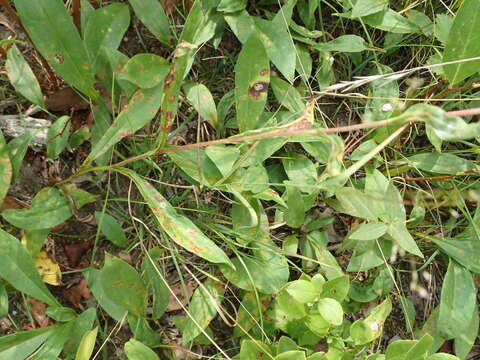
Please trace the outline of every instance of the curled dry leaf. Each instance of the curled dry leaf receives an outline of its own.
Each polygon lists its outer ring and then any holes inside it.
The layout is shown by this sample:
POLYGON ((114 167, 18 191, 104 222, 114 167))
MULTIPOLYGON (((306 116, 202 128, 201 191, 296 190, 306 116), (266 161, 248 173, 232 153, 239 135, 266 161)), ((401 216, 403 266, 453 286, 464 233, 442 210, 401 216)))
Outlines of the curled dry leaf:
POLYGON ((91 246, 91 242, 86 241, 82 242, 65 245, 64 248, 65 253, 68 259, 69 265, 74 268, 77 267, 80 262, 81 259, 91 246))
POLYGON ((36 255, 35 260, 35 265, 44 282, 51 285, 58 286, 61 284, 61 271, 59 265, 51 260, 48 255, 45 251, 41 251, 36 255))
POLYGON ((85 279, 81 279, 77 284, 69 288, 64 291, 64 297, 77 308, 83 311, 84 307, 81 303, 82 299, 87 300, 90 298, 91 294, 90 290, 85 279))
POLYGON ((194 291, 198 285, 196 281, 192 280, 186 281, 187 295, 189 296, 185 297, 181 281, 170 286, 171 290, 180 301, 180 302, 176 300, 174 296, 170 293, 169 299, 169 303, 165 311, 170 312, 180 310, 187 304, 194 291))
POLYGON ((32 298, 29 299, 30 309, 31 313, 35 321, 40 328, 46 327, 52 324, 52 319, 48 318, 45 312, 46 308, 46 305, 42 301, 32 298))

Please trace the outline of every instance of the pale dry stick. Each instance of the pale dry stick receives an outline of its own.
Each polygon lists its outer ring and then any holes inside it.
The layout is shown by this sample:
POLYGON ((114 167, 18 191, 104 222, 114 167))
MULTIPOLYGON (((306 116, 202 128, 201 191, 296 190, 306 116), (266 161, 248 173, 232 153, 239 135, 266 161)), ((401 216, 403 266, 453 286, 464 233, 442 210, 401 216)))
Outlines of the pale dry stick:
MULTIPOLYGON (((372 96, 365 95, 360 93, 352 93, 346 94, 331 92, 322 92, 322 95, 327 96, 344 98, 348 98, 370 100, 374 100, 397 101, 422 102, 428 102, 432 101, 439 102, 449 102, 453 101, 460 102, 475 101, 479 101, 480 97, 466 98, 459 99, 455 98, 426 99, 414 98, 386 97, 372 96)), ((334 104, 333 102, 329 104, 334 104)))

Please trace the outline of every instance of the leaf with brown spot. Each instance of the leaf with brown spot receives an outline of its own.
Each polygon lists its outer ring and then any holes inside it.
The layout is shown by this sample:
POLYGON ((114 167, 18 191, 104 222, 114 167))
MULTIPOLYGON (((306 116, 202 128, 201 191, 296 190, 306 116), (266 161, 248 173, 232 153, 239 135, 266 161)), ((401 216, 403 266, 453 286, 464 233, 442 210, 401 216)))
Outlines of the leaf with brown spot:
POLYGON ((86 163, 90 163, 109 149, 118 142, 126 135, 132 134, 144 126, 153 119, 160 106, 163 92, 163 80, 158 86, 148 89, 140 89, 135 93, 127 106, 117 117, 114 122, 103 135, 95 144, 92 150, 86 159, 86 163))
POLYGON ((61 277, 62 279, 60 268, 58 264, 53 262, 45 251, 40 251, 35 258, 35 263, 36 267, 44 282, 50 285, 57 286, 61 285, 61 277))
POLYGON ((267 99, 268 86, 270 78, 268 57, 263 44, 259 37, 254 32, 243 46, 235 66, 235 100, 237 112, 237 122, 240 132, 256 129, 262 126, 260 121, 267 99))
POLYGON ((223 263, 234 269, 234 267, 227 255, 211 240, 187 217, 178 213, 175 209, 151 184, 145 181, 136 173, 129 169, 122 168, 117 171, 127 176, 133 181, 151 209, 160 225, 172 240, 189 251, 213 263, 223 263))

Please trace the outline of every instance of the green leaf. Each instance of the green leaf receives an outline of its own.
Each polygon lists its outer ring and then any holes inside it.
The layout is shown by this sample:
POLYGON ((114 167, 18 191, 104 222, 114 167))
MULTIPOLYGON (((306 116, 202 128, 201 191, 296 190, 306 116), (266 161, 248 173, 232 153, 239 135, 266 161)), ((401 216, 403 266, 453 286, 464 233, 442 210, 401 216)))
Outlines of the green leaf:
POLYGON ((147 346, 133 338, 131 338, 126 344, 125 342, 124 348, 125 354, 129 360, 159 360, 159 358, 154 351, 147 346))
POLYGON ((143 54, 137 54, 131 58, 119 72, 119 79, 127 80, 139 87, 143 89, 147 89, 155 87, 163 83, 168 74, 170 64, 163 57, 153 54, 145 53, 143 54))
POLYGON ((302 192, 310 194, 316 190, 316 185, 318 184, 317 171, 316 167, 310 159, 304 155, 296 153, 289 152, 282 158, 282 162, 284 169, 292 184, 296 185, 302 192))
POLYGON ((212 145, 205 148, 205 154, 214 162, 216 166, 223 176, 228 176, 230 173, 235 163, 238 159, 240 155, 240 151, 237 147, 222 145, 212 145))
POLYGON ((390 256, 392 248, 392 241, 386 240, 383 238, 371 241, 365 241, 356 244, 355 251, 351 258, 346 271, 352 272, 359 271, 366 271, 372 268, 382 265, 385 261, 384 259, 390 256))
POLYGON ((80 314, 74 321, 74 327, 75 331, 70 334, 70 338, 63 350, 64 354, 67 355, 67 358, 73 358, 84 334, 91 329, 96 318, 96 307, 91 307, 80 314))
POLYGON ((185 216, 178 213, 158 191, 150 184, 146 182, 136 173, 128 169, 122 169, 118 171, 131 178, 134 182, 158 221, 163 230, 172 238, 172 240, 189 251, 209 261, 216 263, 223 263, 232 266, 232 264, 226 255, 215 243, 205 236, 191 220, 185 216))
MULTIPOLYGON (((2 217, 13 225, 20 228, 30 230, 42 230, 52 228, 64 222, 73 215, 70 201, 63 195, 61 191, 56 188, 50 187, 46 187, 36 194, 32 201, 32 205, 30 209, 9 209, 2 212, 2 217)), ((87 203, 94 201, 95 197, 84 191, 79 189, 75 189, 69 194, 78 209, 87 203)))
POLYGON ((365 194, 359 190, 354 188, 349 187, 345 187, 338 190, 335 194, 341 206, 341 212, 344 212, 352 216, 358 217, 370 220, 377 220, 377 215, 371 208, 369 204, 371 203, 371 196, 365 194))
POLYGON ((341 304, 337 300, 330 298, 322 298, 318 300, 318 310, 321 316, 329 323, 335 326, 341 325, 343 321, 343 310, 341 304))
POLYGON ((239 11, 244 10, 247 4, 247 0, 220 0, 216 10, 224 13, 231 13, 239 11))
MULTIPOLYGON (((9 153, 12 169, 12 181, 15 179, 21 169, 23 160, 27 151, 31 141, 35 135, 35 131, 26 131, 24 134, 14 138, 7 143, 7 148, 9 153)), ((0 171, 0 173, 4 173, 4 171, 0 171)))
POLYGON ((8 296, 6 288, 5 283, 1 283, 3 284, 0 284, 0 316, 4 317, 8 315, 9 311, 9 305, 8 296))
MULTIPOLYGON (((480 33, 477 31, 480 26, 480 3, 476 0, 465 0, 456 14, 451 28, 449 32, 442 61, 447 62, 480 56, 480 33)), ((443 66, 445 75, 451 85, 458 83, 478 71, 480 64, 480 60, 471 61, 453 64, 443 66)))
POLYGON ((72 332, 74 328, 74 322, 64 324, 60 325, 54 332, 45 342, 35 354, 31 359, 36 360, 57 359, 58 356, 61 352, 65 344, 69 339, 72 332))
POLYGON ((115 144, 125 137, 132 135, 154 118, 160 106, 163 93, 163 83, 151 89, 140 89, 133 95, 128 104, 117 117, 113 123, 98 141, 92 149, 85 162, 90 162, 94 160, 111 148, 115 144))
POLYGON ((105 312, 116 321, 121 321, 125 317, 126 311, 123 307, 119 306, 111 300, 109 296, 105 292, 102 285, 101 276, 101 271, 93 268, 91 268, 84 272, 88 285, 94 296, 96 300, 105 312))
POLYGON ((306 360, 305 351, 296 350, 292 350, 290 351, 284 352, 280 354, 275 357, 275 360, 306 360))
POLYGON ((444 252, 453 259, 471 271, 475 273, 480 274, 480 258, 476 255, 480 253, 480 242, 477 237, 470 239, 443 238, 443 239, 438 238, 432 239, 440 248, 444 252))
MULTIPOLYGON (((367 102, 362 120, 365 122, 384 120, 388 119, 394 111, 396 106, 396 102, 394 99, 400 96, 399 86, 397 81, 390 79, 380 78, 369 83, 370 90, 368 94, 372 97, 367 102)), ((390 67, 382 65, 377 65, 378 74, 386 74, 394 72, 390 67)))
POLYGON ((297 301, 301 303, 311 303, 315 301, 320 294, 310 281, 304 280, 296 280, 291 282, 290 282, 286 288, 286 291, 297 301))
POLYGON ((2 130, 0 132, 0 205, 2 204, 5 197, 8 191, 12 177, 13 170, 11 161, 9 155, 9 150, 5 141, 2 130))
POLYGON ((402 34, 414 33, 420 30, 407 19, 400 14, 390 9, 386 9, 385 11, 377 13, 362 17, 362 21, 371 26, 381 30, 391 32, 391 33, 402 34))
POLYGON ((65 307, 50 307, 46 309, 46 315, 52 319, 59 322, 69 322, 76 319, 77 315, 75 311, 71 308, 65 307))
POLYGON ((475 310, 477 306, 476 301, 476 288, 471 272, 462 266, 451 260, 449 264, 447 272, 443 282, 437 324, 439 332, 447 338, 454 338, 465 331, 474 316, 475 310))
POLYGON ((0 255, 3 259, 0 263, 0 276, 10 283, 13 287, 22 292, 46 303, 53 306, 59 306, 59 304, 49 291, 43 282, 34 264, 31 256, 19 240, 2 230, 0 230, 0 255))
POLYGON ((303 111, 305 106, 297 89, 292 85, 276 76, 271 77, 271 85, 275 96, 280 103, 289 110, 295 113, 299 113, 303 111))
POLYGON ((408 231, 404 223, 396 222, 388 224, 388 233, 398 244, 401 248, 410 253, 418 256, 423 258, 423 255, 416 243, 408 231))
POLYGON ((170 46, 171 38, 169 27, 169 22, 164 10, 158 0, 129 0, 130 3, 136 15, 140 20, 157 39, 165 45, 170 46))
POLYGON ((471 318, 468 325, 464 331, 456 336, 454 340, 454 344, 455 354, 461 359, 465 359, 470 352, 477 338, 479 330, 479 316, 478 309, 479 308, 475 307, 473 316, 471 318))
POLYGON ((341 52, 352 53, 359 52, 363 51, 367 49, 364 39, 359 36, 355 35, 342 35, 335 39, 326 43, 322 43, 315 45, 318 50, 328 52, 341 52))
POLYGON ((7 59, 5 63, 5 69, 9 79, 15 90, 31 102, 45 109, 45 104, 39 83, 29 65, 25 60, 15 44, 8 50, 7 59))
POLYGON ((256 129, 262 126, 260 118, 267 100, 267 95, 270 76, 270 71, 268 58, 264 46, 257 35, 253 34, 243 46, 235 66, 235 98, 237 113, 237 122, 240 132, 256 129))
POLYGON ((153 288, 152 318, 156 319, 160 318, 163 314, 168 306, 170 293, 165 281, 165 277, 159 262, 155 260, 156 254, 160 255, 157 247, 149 251, 149 256, 145 256, 142 262, 142 267, 145 271, 147 284, 153 288))
POLYGON ((258 250, 255 252, 255 256, 251 256, 241 255, 241 262, 238 257, 233 259, 232 262, 236 270, 221 264, 220 268, 225 277, 235 285, 240 288, 249 291, 258 290, 260 293, 267 294, 277 293, 287 283, 289 275, 289 268, 286 258, 282 256, 274 249, 269 249, 260 254, 258 250))
POLYGON ((103 235, 110 241, 117 246, 124 248, 128 247, 128 243, 126 240, 125 232, 124 231, 115 218, 111 216, 106 213, 100 212, 95 212, 96 221, 103 235))
POLYGON ((99 50, 104 47, 107 48, 117 49, 121 42, 125 33, 129 26, 130 22, 130 13, 127 4, 114 3, 106 6, 101 7, 90 14, 84 30, 84 41, 85 47, 93 72, 97 73, 97 63, 99 58, 102 54, 99 50))
POLYGON ((93 330, 86 332, 83 336, 77 351, 76 353, 75 360, 89 360, 93 352, 95 346, 97 334, 98 332, 98 327, 95 327, 93 330))
POLYGON ((302 78, 302 79, 306 84, 310 83, 311 79, 310 80, 313 65, 313 61, 309 51, 307 47, 296 44, 296 48, 298 56, 296 60, 296 69, 302 78))
POLYGON ((209 123, 216 129, 218 128, 218 118, 215 103, 211 94, 207 87, 205 85, 198 83, 190 83, 183 86, 186 97, 198 113, 201 118, 209 123))
POLYGON ((387 229, 386 225, 382 223, 362 223, 352 229, 348 235, 348 239, 359 240, 372 240, 377 239, 386 233, 387 229))
POLYGON ((90 130, 88 126, 82 126, 74 132, 72 134, 69 140, 69 147, 72 149, 76 149, 80 146, 91 137, 91 135, 90 130))
POLYGON ((444 353, 436 353, 438 354, 433 354, 429 356, 426 360, 459 360, 460 358, 456 356, 450 354, 444 353))
POLYGON ((359 0, 361 1, 356 1, 351 11, 350 18, 358 18, 366 16, 377 13, 383 10, 388 6, 388 0, 359 0))
POLYGON ((60 154, 65 148, 67 144, 70 133, 70 116, 62 116, 55 121, 50 127, 48 131, 47 138, 47 156, 53 159, 57 158, 60 154))
POLYGON ((437 14, 435 19, 434 30, 434 34, 437 39, 444 45, 447 43, 449 34, 452 27, 454 21, 454 17, 450 15, 446 14, 437 14))
POLYGON ((288 185, 284 194, 285 199, 287 207, 284 211, 284 218, 287 225, 294 228, 298 228, 304 224, 305 220, 305 205, 302 194, 297 186, 292 185, 288 185))
POLYGON ((14 3, 22 23, 39 52, 67 82, 88 96, 98 100, 98 95, 93 86, 95 81, 82 40, 69 15, 62 0, 40 0, 33 2, 29 0, 15 0, 14 3))
POLYGON ((183 344, 187 344, 196 338, 208 325, 216 315, 223 298, 225 287, 221 283, 208 278, 205 282, 196 289, 191 299, 188 307, 188 311, 195 320, 195 323, 189 316, 183 325, 182 342, 183 344))
POLYGON ((350 334, 354 340, 356 345, 360 345, 365 344, 372 341, 380 336, 382 332, 384 322, 390 313, 392 309, 392 305, 391 300, 388 298, 380 304, 374 308, 366 318, 362 320, 358 320, 353 323, 350 329, 350 334))
POLYGON ((474 162, 449 153, 420 153, 407 158, 409 165, 415 168, 433 173, 446 174, 452 174, 464 172, 475 168, 474 162))
POLYGON ((7 359, 26 359, 43 343, 50 337, 53 335, 58 328, 58 326, 50 326, 42 328, 28 331, 15 332, 16 333, 0 337, 0 357, 7 359))
POLYGON ((118 306, 138 316, 142 316, 145 314, 147 302, 147 293, 146 288, 141 278, 135 269, 126 262, 118 258, 107 258, 105 264, 100 273, 100 281, 104 292, 111 301, 118 306))

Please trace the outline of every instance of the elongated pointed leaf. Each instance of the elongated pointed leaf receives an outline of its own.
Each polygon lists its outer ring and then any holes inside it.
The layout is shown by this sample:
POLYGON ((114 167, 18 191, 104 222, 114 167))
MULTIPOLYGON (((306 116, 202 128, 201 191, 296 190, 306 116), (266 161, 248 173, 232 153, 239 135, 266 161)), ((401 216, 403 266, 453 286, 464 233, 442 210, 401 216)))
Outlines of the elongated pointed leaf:
POLYGON ((463 333, 468 327, 477 307, 476 300, 476 287, 472 275, 469 270, 451 260, 442 286, 441 299, 437 324, 439 332, 447 338, 454 338, 463 333))
POLYGON ((133 338, 124 344, 124 350, 126 355, 129 360, 159 360, 158 356, 147 346, 133 338))
POLYGON ((84 33, 84 41, 86 50, 94 73, 96 73, 96 66, 98 58, 102 54, 99 50, 103 47, 117 49, 121 42, 124 35, 130 23, 130 13, 127 5, 118 3, 115 3, 110 5, 102 7, 94 11, 89 17, 84 33))
POLYGON ((66 9, 62 0, 38 0, 34 1, 26 0, 15 0, 14 3, 22 23, 32 40, 38 50, 59 74, 70 84, 87 95, 93 98, 97 98, 98 94, 94 89, 94 78, 83 43, 77 30, 74 25, 72 20, 66 9))
POLYGON ((168 17, 166 15, 159 1, 157 0, 129 0, 129 1, 137 16, 155 37, 161 42, 166 45, 170 45, 171 39, 168 17))
POLYGON ((51 336, 53 335, 58 328, 58 326, 51 326, 28 331, 24 331, 0 337, 0 358, 5 359, 25 359, 35 351, 43 343, 51 336))
POLYGON ((12 177, 13 168, 10 160, 9 153, 2 131, 0 131, 0 206, 3 202, 3 200, 6 195, 9 188, 12 177))
POLYGON ((29 101, 45 109, 44 101, 39 83, 30 67, 21 54, 15 44, 9 50, 7 56, 7 60, 5 64, 5 69, 11 83, 17 91, 29 101))
POLYGON ((65 148, 68 142, 68 139, 70 135, 70 116, 62 116, 55 121, 50 127, 47 135, 48 139, 47 148, 47 156, 53 159, 57 158, 65 148))
POLYGON ((128 61, 120 72, 119 77, 121 79, 128 80, 140 88, 147 89, 157 86, 165 80, 169 70, 169 63, 163 58, 157 55, 148 53, 146 54, 137 54, 128 61))
POLYGON ((56 359, 61 352, 63 347, 70 337, 70 333, 71 334, 74 327, 74 323, 73 321, 61 325, 55 329, 54 333, 50 336, 32 358, 32 360, 47 360, 56 359))
MULTIPOLYGON (((23 160, 27 151, 31 141, 35 135, 35 131, 28 131, 23 134, 9 141, 7 147, 9 154, 12 167, 12 182, 18 174, 21 168, 23 160)), ((1 170, 0 173, 4 173, 1 170)))
POLYGON ((118 171, 131 178, 137 186, 139 190, 154 214, 163 230, 171 237, 174 242, 195 254, 205 259, 214 263, 223 263, 233 267, 231 261, 221 249, 211 240, 204 235, 193 222, 183 215, 179 214, 163 196, 150 184, 144 181, 139 175, 132 171, 127 169, 122 169, 118 171))
POLYGON ((243 46, 238 58, 235 68, 235 95, 237 114, 237 122, 240 132, 256 129, 262 125, 260 119, 266 103, 270 76, 270 70, 268 58, 263 44, 254 33, 243 46))
POLYGON ((98 332, 98 327, 97 327, 92 330, 87 332, 83 336, 76 354, 75 360, 89 360, 93 352, 98 332))
POLYGON ((86 160, 87 164, 103 154, 122 139, 127 136, 133 135, 138 130, 144 126, 155 117, 161 103, 163 88, 163 83, 153 88, 137 91, 132 97, 128 105, 118 116, 110 127, 96 143, 86 160))
MULTIPOLYGON (((480 2, 477 0, 465 0, 454 18, 453 24, 449 32, 443 57, 443 61, 447 62, 452 61, 471 58, 480 56, 480 33, 478 30, 480 27, 480 2)), ((445 75, 451 84, 453 85, 463 80, 469 76, 479 71, 480 60, 447 65, 443 67, 445 75)))
POLYGON ((43 282, 34 264, 30 254, 21 243, 19 240, 2 230, 0 230, 0 255, 2 259, 0 263, 0 276, 10 283, 14 287, 18 290, 23 292, 52 306, 59 306, 59 304, 49 291, 43 282))

